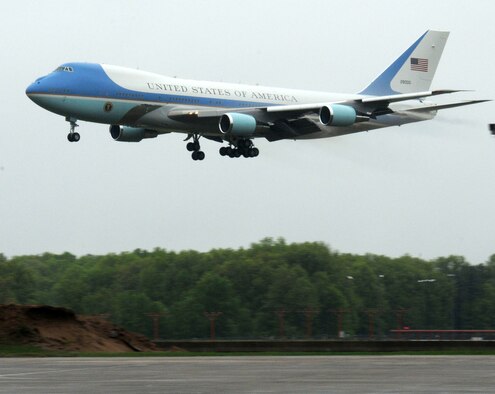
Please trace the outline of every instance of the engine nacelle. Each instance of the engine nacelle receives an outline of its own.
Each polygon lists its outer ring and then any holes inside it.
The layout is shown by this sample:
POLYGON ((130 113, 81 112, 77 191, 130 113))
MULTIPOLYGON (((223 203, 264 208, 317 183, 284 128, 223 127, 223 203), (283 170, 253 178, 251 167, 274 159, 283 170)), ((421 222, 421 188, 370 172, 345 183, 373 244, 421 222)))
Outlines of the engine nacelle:
POLYGON ((126 126, 122 127, 118 125, 111 125, 109 130, 112 138, 116 141, 127 142, 139 142, 143 139, 148 138, 155 138, 158 133, 152 130, 142 128, 138 128, 130 127, 126 126))
POLYGON ((256 120, 253 116, 245 114, 239 113, 227 113, 222 115, 219 121, 219 128, 221 132, 225 134, 228 133, 238 136, 250 136, 255 132, 256 128, 256 120))
POLYGON ((355 109, 351 107, 346 105, 336 104, 331 104, 333 105, 324 106, 320 109, 319 116, 320 122, 325 125, 332 126, 337 126, 341 127, 346 126, 350 126, 356 122, 357 117, 355 109))

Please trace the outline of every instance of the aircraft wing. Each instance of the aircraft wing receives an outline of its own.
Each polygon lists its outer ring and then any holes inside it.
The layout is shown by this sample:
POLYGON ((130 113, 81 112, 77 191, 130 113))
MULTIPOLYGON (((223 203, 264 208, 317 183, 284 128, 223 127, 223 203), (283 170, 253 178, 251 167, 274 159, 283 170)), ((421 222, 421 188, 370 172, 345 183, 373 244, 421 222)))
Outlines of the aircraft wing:
POLYGON ((356 110, 358 117, 358 121, 364 121, 375 116, 393 112, 388 107, 391 103, 457 92, 461 90, 437 90, 430 91, 384 96, 366 96, 356 99, 328 102, 290 105, 278 105, 263 107, 256 107, 233 109, 217 109, 179 108, 170 110, 168 113, 169 118, 184 122, 197 122, 203 120, 220 117, 227 112, 232 112, 248 114, 253 116, 260 122, 270 123, 281 119, 292 120, 298 119, 307 114, 318 114, 322 108, 329 105, 338 104, 352 107, 356 110))
POLYGON ((345 100, 331 102, 288 105, 278 105, 262 107, 234 108, 190 108, 178 107, 170 110, 167 114, 171 119, 190 124, 210 131, 209 135, 220 133, 219 126, 222 116, 229 114, 254 117, 257 127, 257 136, 266 138, 271 141, 289 138, 300 138, 305 135, 320 132, 322 125, 335 125, 323 119, 332 119, 332 111, 337 109, 352 112, 352 119, 346 124, 336 124, 336 126, 343 126, 335 135, 368 130, 367 122, 380 116, 395 113, 400 114, 430 112, 442 109, 480 103, 488 100, 479 100, 463 101, 446 104, 423 104, 416 107, 400 109, 392 109, 389 104, 405 101, 419 99, 427 97, 458 92, 460 90, 436 90, 384 96, 366 96, 345 100), (361 122, 361 126, 352 128, 346 127, 361 122), (327 115, 322 115, 325 110, 327 115))
MULTIPOLYGON (((388 107, 392 103, 417 99, 444 94, 449 94, 462 91, 460 90, 436 90, 430 91, 383 96, 369 96, 356 99, 332 102, 333 103, 325 103, 294 105, 276 106, 265 108, 266 112, 273 114, 286 113, 290 116, 303 115, 309 113, 318 113, 325 106, 336 104, 346 105, 352 107, 356 110, 358 122, 368 120, 377 116, 395 112, 388 107)), ((428 112, 428 109, 423 110, 428 112)))

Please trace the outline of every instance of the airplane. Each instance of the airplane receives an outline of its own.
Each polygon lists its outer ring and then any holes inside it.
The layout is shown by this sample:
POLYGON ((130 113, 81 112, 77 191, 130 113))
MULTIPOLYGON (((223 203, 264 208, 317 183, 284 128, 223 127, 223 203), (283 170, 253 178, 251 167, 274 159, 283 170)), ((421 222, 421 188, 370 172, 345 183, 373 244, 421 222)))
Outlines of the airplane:
POLYGON ((461 90, 429 90, 450 32, 428 30, 422 35, 369 85, 356 94, 341 94, 183 79, 112 65, 76 62, 63 64, 46 76, 39 78, 26 89, 27 96, 41 107, 64 117, 70 123, 69 142, 80 141, 80 134, 75 131, 78 120, 107 124, 112 138, 116 141, 135 142, 173 132, 186 133, 186 147, 194 160, 203 160, 205 155, 200 146, 200 137, 222 143, 219 154, 233 158, 258 156, 259 152, 252 140, 263 137, 270 142, 287 139, 300 140, 332 137, 433 119, 438 110, 479 103, 489 100, 458 101, 445 104, 437 104, 424 100, 432 96, 461 92, 461 90))

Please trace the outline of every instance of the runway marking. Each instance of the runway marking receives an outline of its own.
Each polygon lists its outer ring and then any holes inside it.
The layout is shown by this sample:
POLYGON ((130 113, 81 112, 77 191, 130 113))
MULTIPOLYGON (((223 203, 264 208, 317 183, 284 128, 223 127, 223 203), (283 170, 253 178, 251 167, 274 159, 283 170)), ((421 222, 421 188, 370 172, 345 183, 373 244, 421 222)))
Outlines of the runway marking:
POLYGON ((64 373, 70 371, 86 370, 84 369, 86 368, 75 368, 71 369, 64 369, 50 370, 35 372, 24 372, 18 373, 4 374, 0 374, 0 378, 5 378, 30 375, 50 374, 53 373, 64 373))

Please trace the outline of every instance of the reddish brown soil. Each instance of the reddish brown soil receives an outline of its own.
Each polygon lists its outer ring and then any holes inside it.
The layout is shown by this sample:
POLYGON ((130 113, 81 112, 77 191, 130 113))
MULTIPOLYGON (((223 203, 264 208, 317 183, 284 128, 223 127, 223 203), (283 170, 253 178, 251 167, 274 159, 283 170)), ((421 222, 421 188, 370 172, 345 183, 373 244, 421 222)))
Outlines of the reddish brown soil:
POLYGON ((47 350, 77 351, 84 352, 117 352, 150 351, 156 350, 156 346, 143 335, 131 333, 98 316, 78 316, 72 311, 68 309, 43 305, 11 305, 0 305, 0 342, 12 344, 24 344, 35 345, 47 350))

